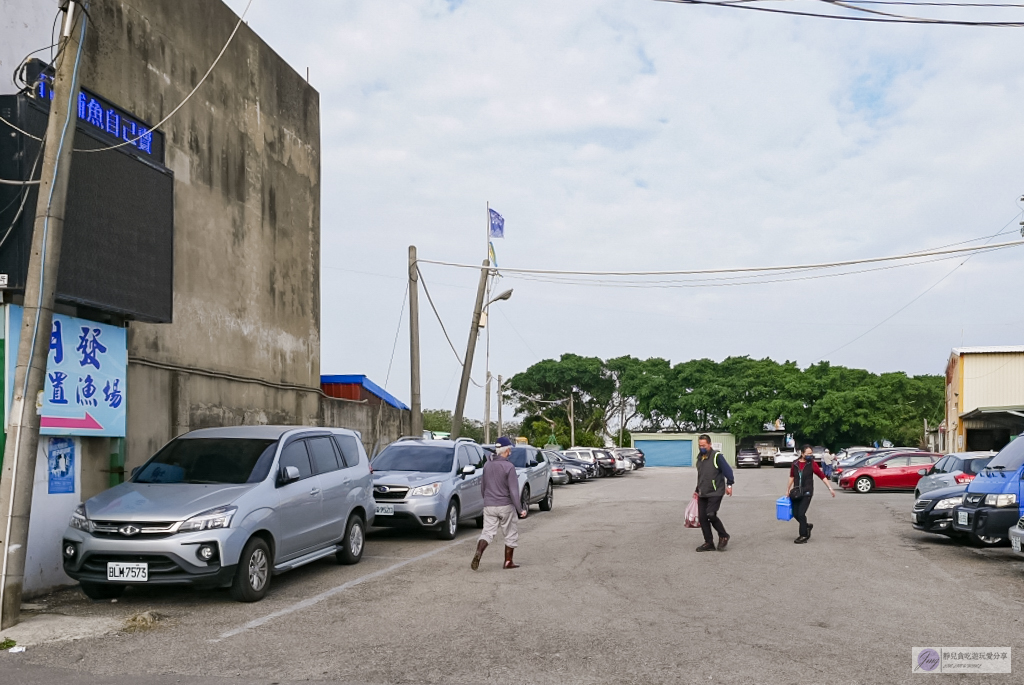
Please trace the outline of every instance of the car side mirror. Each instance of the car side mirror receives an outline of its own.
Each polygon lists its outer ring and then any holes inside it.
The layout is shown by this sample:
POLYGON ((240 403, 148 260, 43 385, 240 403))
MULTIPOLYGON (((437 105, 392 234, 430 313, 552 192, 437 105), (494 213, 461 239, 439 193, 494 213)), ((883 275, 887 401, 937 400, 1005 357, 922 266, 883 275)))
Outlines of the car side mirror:
POLYGON ((538 462, 536 461, 530 460, 532 461, 527 462, 527 467, 534 467, 538 465, 538 462))
POLYGON ((927 469, 919 469, 918 472, 919 475, 923 476, 927 475, 928 472, 927 469))
POLYGON ((465 465, 461 471, 461 475, 466 476, 474 474, 476 471, 476 467, 473 465, 465 465))
POLYGON ((281 472, 280 485, 284 485, 300 480, 300 473, 297 467, 293 466, 284 466, 281 472))
POLYGON ((878 467, 879 469, 883 469, 887 468, 887 466, 884 462, 883 464, 879 464, 878 467))

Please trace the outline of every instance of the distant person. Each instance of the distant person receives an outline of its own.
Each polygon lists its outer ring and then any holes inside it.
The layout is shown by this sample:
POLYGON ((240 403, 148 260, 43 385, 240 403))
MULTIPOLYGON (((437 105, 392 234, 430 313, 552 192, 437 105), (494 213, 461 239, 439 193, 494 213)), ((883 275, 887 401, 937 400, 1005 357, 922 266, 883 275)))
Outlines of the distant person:
POLYGON ((716 549, 712 532, 712 528, 719 533, 718 551, 724 551, 730 539, 718 515, 718 511, 725 495, 731 496, 734 479, 731 466, 720 452, 712 448, 710 436, 703 434, 698 439, 699 455, 697 461, 697 486, 695 491, 698 496, 698 519, 706 542, 695 550, 699 552, 712 551, 716 549))
POLYGON ((515 467, 508 459, 513 444, 511 439, 502 435, 496 442, 496 450, 494 456, 486 462, 483 471, 484 524, 471 565, 472 570, 477 570, 483 553, 495 536, 500 526, 504 537, 505 551, 504 569, 512 569, 520 567, 513 562, 513 553, 518 544, 517 513, 519 518, 526 518, 528 512, 519 509, 520 504, 518 476, 515 467))
POLYGON ((801 449, 801 453, 798 459, 792 464, 787 489, 787 493, 791 501, 794 518, 799 522, 799 536, 793 541, 797 544, 805 544, 809 539, 813 526, 807 522, 806 513, 813 497, 815 475, 821 478, 828 488, 834 499, 835 493, 823 471, 814 460, 812 446, 804 445, 801 449))

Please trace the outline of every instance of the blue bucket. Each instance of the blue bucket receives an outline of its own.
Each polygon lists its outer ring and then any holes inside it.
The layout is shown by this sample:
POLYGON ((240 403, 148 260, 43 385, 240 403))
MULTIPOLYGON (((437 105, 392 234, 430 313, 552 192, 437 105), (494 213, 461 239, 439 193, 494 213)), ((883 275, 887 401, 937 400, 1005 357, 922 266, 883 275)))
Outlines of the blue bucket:
POLYGON ((788 496, 783 496, 776 501, 776 515, 778 520, 783 521, 790 521, 793 517, 792 502, 788 496))

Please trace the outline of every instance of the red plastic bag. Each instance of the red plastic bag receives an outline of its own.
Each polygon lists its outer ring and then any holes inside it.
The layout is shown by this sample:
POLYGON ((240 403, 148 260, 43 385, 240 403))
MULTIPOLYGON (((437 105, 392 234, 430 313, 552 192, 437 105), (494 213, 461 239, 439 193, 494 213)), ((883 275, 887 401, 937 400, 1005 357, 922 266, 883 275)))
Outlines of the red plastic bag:
POLYGON ((695 492, 692 499, 685 509, 684 516, 684 527, 689 528, 700 528, 698 509, 698 496, 695 492))

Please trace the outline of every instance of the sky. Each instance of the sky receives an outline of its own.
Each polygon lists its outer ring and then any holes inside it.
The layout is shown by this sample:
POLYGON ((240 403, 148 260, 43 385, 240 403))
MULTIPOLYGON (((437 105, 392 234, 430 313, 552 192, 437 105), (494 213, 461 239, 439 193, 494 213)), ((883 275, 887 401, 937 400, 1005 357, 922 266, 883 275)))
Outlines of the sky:
MULTIPOLYGON (((404 401, 409 402, 408 310, 404 309, 408 245, 416 245, 421 258, 477 265, 486 255, 486 203, 505 216, 505 239, 495 241, 499 267, 611 271, 763 266, 883 256, 940 246, 1008 231, 994 241, 1019 238, 1024 177, 1022 29, 886 25, 807 19, 641 0, 292 0, 254 0, 247 23, 320 92, 322 133, 322 373, 364 373, 404 401)), ((661 357, 677 361, 744 355, 808 365, 822 360, 883 373, 941 374, 953 346, 1024 344, 1024 308, 1018 303, 1024 247, 964 259, 834 278, 735 287, 630 289, 545 284, 507 275, 495 286, 515 293, 490 309, 490 370, 507 378, 540 360, 561 355, 661 357)), ((454 408, 460 367, 421 291, 422 387, 424 408, 454 408)), ((465 350, 478 274, 470 270, 423 264, 424 279, 460 356, 465 350)), ((472 386, 466 414, 483 418, 483 392, 472 386)), ((477 347, 473 378, 483 383, 486 344, 477 347)), ((239 13, 248 0, 228 0, 239 13)))

